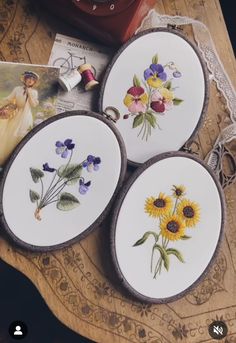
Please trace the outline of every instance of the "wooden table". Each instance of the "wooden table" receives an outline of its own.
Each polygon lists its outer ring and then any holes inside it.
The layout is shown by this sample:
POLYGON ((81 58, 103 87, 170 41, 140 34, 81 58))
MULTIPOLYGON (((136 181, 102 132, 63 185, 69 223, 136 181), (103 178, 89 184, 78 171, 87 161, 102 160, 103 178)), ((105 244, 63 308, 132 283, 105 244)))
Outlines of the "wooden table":
MULTIPOLYGON (((208 333, 208 325, 215 319, 223 319, 227 324, 229 331, 225 343, 236 343, 236 204, 236 186, 231 186, 225 192, 228 209, 228 220, 222 245, 214 264, 205 278, 195 289, 179 300, 168 304, 151 306, 129 299, 113 280, 113 272, 108 252, 108 242, 109 222, 105 223, 82 242, 56 252, 39 254, 26 252, 14 247, 4 238, 0 238, 0 257, 5 261, 26 275, 34 283, 52 311, 60 320, 73 330, 98 342, 132 342, 163 343, 184 342, 188 343, 213 342, 208 333)), ((52 20, 46 20, 25 0, 0 0, 0 60, 45 64, 47 63, 56 32, 72 35, 70 29, 52 20)), ((208 26, 220 57, 235 87, 236 85, 236 64, 218 0, 157 0, 156 10, 160 13, 186 15, 200 20, 208 26)), ((201 156, 205 156, 212 146, 221 128, 229 121, 228 114, 223 98, 212 82, 209 110, 206 121, 198 137, 201 156)), ((186 33, 191 36, 191 28, 186 28, 186 33)), ((236 144, 231 148, 236 149, 236 144)))

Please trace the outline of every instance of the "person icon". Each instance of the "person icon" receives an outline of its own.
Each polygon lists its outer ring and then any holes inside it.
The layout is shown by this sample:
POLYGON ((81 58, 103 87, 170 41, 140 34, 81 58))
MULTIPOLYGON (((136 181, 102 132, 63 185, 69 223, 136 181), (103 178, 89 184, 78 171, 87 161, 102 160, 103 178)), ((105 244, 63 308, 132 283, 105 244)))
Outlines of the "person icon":
POLYGON ((17 325, 15 329, 14 336, 24 335, 23 334, 23 332, 21 330, 21 326, 17 325))
POLYGON ((27 335, 28 331, 26 324, 23 322, 18 320, 11 323, 8 330, 9 334, 10 335, 12 339, 16 340, 20 340, 24 339, 27 335))

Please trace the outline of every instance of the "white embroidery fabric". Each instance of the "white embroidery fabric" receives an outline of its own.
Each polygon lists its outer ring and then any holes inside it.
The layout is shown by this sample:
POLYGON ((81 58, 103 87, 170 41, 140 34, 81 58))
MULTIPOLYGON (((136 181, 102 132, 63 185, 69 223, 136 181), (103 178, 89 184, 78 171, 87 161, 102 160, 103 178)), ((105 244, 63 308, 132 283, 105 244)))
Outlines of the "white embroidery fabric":
MULTIPOLYGON (((219 144, 224 144, 236 138, 236 92, 229 77, 226 72, 217 52, 209 31, 206 25, 199 21, 189 17, 183 16, 178 16, 160 15, 153 8, 143 20, 136 32, 137 33, 147 29, 158 27, 166 27, 169 25, 178 26, 191 24, 193 28, 194 34, 198 47, 211 75, 211 79, 215 81, 218 89, 222 94, 226 100, 227 106, 229 110, 232 124, 224 129, 220 134, 215 143, 215 146, 219 144)), ((207 155, 207 161, 209 161, 211 153, 207 155)))

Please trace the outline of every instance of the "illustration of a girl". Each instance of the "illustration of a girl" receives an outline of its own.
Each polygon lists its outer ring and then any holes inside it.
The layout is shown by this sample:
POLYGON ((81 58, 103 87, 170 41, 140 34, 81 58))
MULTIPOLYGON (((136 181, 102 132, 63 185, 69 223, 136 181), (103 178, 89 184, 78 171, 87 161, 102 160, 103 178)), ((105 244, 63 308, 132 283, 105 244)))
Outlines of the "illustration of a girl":
POLYGON ((32 107, 36 107, 38 104, 38 93, 36 89, 34 89, 40 77, 35 72, 29 71, 23 72, 21 79, 23 85, 15 87, 9 96, 8 96, 1 101, 1 104, 5 105, 9 103, 15 103, 17 107, 15 115, 9 119, 0 119, 0 167, 4 163, 9 155, 25 135, 30 131, 33 126, 33 118, 31 110, 32 107))

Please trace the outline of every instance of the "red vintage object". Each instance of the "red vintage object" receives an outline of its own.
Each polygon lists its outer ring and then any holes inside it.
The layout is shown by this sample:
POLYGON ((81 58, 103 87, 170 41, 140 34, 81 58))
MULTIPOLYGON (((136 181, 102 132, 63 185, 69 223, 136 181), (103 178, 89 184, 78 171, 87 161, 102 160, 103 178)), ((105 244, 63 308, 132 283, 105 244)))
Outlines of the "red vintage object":
POLYGON ((116 44, 123 43, 129 39, 134 33, 149 10, 154 7, 156 0, 54 0, 56 1, 41 0, 44 4, 47 7, 54 13, 58 15, 68 22, 87 33, 97 38, 101 41, 107 44, 116 44))

